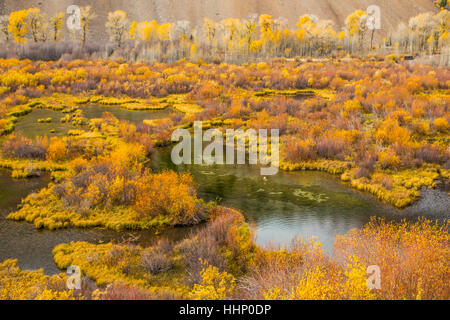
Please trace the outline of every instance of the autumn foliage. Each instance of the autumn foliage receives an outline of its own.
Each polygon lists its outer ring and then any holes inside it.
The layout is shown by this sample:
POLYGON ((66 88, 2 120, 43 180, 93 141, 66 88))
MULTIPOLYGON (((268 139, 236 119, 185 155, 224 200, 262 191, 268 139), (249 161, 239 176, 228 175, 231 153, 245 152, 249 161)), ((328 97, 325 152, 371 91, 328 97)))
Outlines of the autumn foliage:
POLYGON ((63 268, 74 263, 82 267, 83 271, 100 286, 91 296, 100 298, 115 297, 122 299, 140 299, 183 298, 207 300, 243 299, 322 300, 383 300, 448 299, 450 293, 448 289, 449 246, 448 224, 441 225, 422 219, 416 222, 389 223, 375 219, 360 230, 354 230, 336 239, 334 256, 325 255, 322 245, 312 240, 296 239, 289 247, 265 249, 256 246, 251 238, 242 238, 242 232, 248 228, 237 212, 222 210, 216 213, 204 229, 179 243, 159 242, 147 249, 130 244, 103 244, 97 245, 81 242, 57 246, 53 252, 57 265, 63 268), (379 265, 381 278, 381 289, 369 289, 368 284, 368 266, 379 265), (247 261, 237 263, 229 255, 233 250, 247 261), (198 266, 192 270, 193 258, 194 251, 198 266), (180 267, 185 267, 188 262, 187 273, 180 272, 180 267), (245 269, 235 269, 235 266, 245 266, 245 269), (104 267, 109 272, 102 272, 104 267))
POLYGON ((172 132, 178 128, 191 129, 195 121, 203 121, 205 128, 228 129, 278 129, 280 134, 280 167, 284 170, 317 170, 337 175, 350 187, 372 194, 382 201, 399 208, 407 207, 419 198, 423 187, 433 188, 450 178, 449 124, 450 120, 450 74, 445 62, 438 66, 409 63, 399 52, 441 54, 444 59, 448 41, 448 11, 414 17, 396 35, 369 49, 374 56, 358 59, 345 54, 365 53, 369 32, 366 27, 366 13, 360 10, 349 15, 344 32, 336 32, 331 23, 311 16, 300 16, 295 29, 288 29, 286 21, 264 14, 243 20, 230 18, 220 22, 207 19, 193 31, 186 23, 160 24, 155 21, 130 21, 124 11, 110 12, 106 24, 112 45, 109 59, 86 59, 100 56, 89 44, 89 25, 96 16, 88 6, 82 9, 82 29, 75 35, 82 49, 65 54, 67 48, 44 61, 33 43, 57 42, 64 37, 61 30, 64 15, 47 16, 38 9, 21 10, 0 18, 0 30, 6 41, 14 40, 22 55, 35 55, 35 59, 0 59, 0 167, 10 169, 14 179, 32 178, 47 170, 52 179, 48 187, 26 197, 17 211, 9 214, 7 219, 32 223, 37 229, 102 228, 117 231, 161 230, 172 227, 199 225, 190 235, 173 243, 164 239, 142 246, 129 242, 96 244, 84 242, 61 244, 53 250, 55 263, 62 269, 76 263, 95 285, 81 294, 65 290, 61 278, 45 276, 41 271, 22 271, 13 259, 0 264, 0 299, 281 299, 342 299, 346 300, 395 299, 450 299, 448 221, 433 223, 425 219, 414 222, 392 223, 374 219, 360 230, 355 230, 336 238, 334 255, 326 255, 320 243, 298 238, 287 248, 262 248, 255 243, 255 231, 240 212, 200 200, 192 175, 167 170, 158 172, 150 170, 155 150, 170 145, 172 132), (44 117, 35 121, 37 126, 63 124, 71 129, 58 137, 53 129, 42 137, 26 138, 18 129, 21 120, 39 108, 59 114, 57 119, 44 117), (109 107, 133 112, 148 111, 167 112, 161 119, 143 119, 133 123, 121 121, 110 112, 109 107), (370 290, 367 285, 367 267, 378 265, 381 271, 381 290, 370 290), (106 108, 101 116, 89 119, 83 110, 92 104, 106 108))

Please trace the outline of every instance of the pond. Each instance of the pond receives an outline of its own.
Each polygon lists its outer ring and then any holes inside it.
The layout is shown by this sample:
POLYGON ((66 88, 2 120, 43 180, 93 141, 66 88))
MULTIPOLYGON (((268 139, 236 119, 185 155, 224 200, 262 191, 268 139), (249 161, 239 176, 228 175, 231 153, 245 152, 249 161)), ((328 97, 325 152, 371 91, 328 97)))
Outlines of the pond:
MULTIPOLYGON (((52 258, 52 250, 56 245, 73 241, 105 242, 110 240, 123 241, 131 237, 138 237, 138 242, 143 245, 151 244, 160 237, 163 236, 175 241, 182 239, 189 235, 194 230, 184 228, 164 231, 158 236, 153 231, 134 233, 119 233, 102 230, 82 230, 74 229, 58 231, 37 231, 33 224, 19 223, 5 219, 9 213, 17 209, 17 207, 26 196, 47 186, 50 181, 49 175, 42 175, 42 177, 25 180, 15 180, 11 178, 11 172, 0 169, 0 261, 7 259, 18 259, 20 268, 29 269, 35 269, 44 268, 45 273, 50 274, 59 272, 52 258)), ((60 119, 65 115, 63 113, 46 109, 34 109, 30 114, 19 118, 15 131, 27 137, 32 138, 39 136, 64 136, 70 130, 75 128, 70 124, 61 123, 60 119), (45 119, 51 117, 52 123, 38 123, 38 119, 45 119), (54 133, 49 132, 53 129, 54 133)), ((81 106, 85 117, 89 119, 101 117, 103 112, 108 111, 121 120, 126 120, 136 124, 145 119, 164 119, 177 112, 170 108, 154 111, 134 111, 123 109, 119 107, 108 107, 96 105, 81 106)))
POLYGON ((188 236, 194 229, 181 228, 173 229, 162 232, 158 235, 151 231, 135 233, 120 233, 103 230, 94 230, 72 229, 53 231, 43 230, 36 230, 35 225, 22 222, 16 222, 5 219, 9 213, 17 209, 17 205, 21 204, 21 199, 33 192, 37 191, 46 186, 50 181, 49 176, 45 175, 40 177, 26 180, 15 180, 11 178, 11 172, 0 169, 0 262, 9 259, 18 259, 20 268, 31 270, 43 268, 46 274, 54 274, 60 272, 54 263, 52 256, 52 249, 59 244, 66 243, 73 241, 87 241, 93 243, 113 241, 121 242, 131 238, 136 240, 143 245, 149 245, 161 237, 165 237, 173 241, 178 241, 188 236))
MULTIPOLYGON (((336 234, 344 234, 354 228, 360 228, 368 222, 371 216, 384 217, 388 220, 397 220, 407 219, 415 221, 420 215, 435 220, 449 217, 450 200, 447 191, 431 190, 424 190, 422 198, 417 204, 405 210, 398 210, 383 204, 370 195, 356 191, 341 183, 338 178, 325 173, 315 172, 281 172, 265 181, 260 175, 259 167, 249 165, 233 166, 175 166, 170 162, 169 152, 165 150, 154 155, 155 170, 171 169, 181 172, 191 172, 198 184, 199 196, 208 201, 214 200, 223 205, 240 209, 257 230, 257 242, 262 245, 289 244, 292 238, 314 236, 322 242, 326 251, 331 254, 336 234)), ((0 170, 0 261, 7 259, 19 259, 19 266, 25 269, 35 269, 44 268, 45 273, 52 274, 60 272, 53 261, 51 252, 56 245, 73 241, 104 242, 113 240, 119 242, 131 237, 138 237, 138 243, 145 246, 152 243, 162 236, 174 241, 182 240, 198 228, 176 228, 165 231, 157 235, 152 231, 128 233, 120 233, 101 230, 90 230, 72 229, 57 231, 39 231, 31 224, 6 220, 6 215, 15 210, 23 197, 46 186, 50 180, 48 176, 26 180, 15 180, 10 177, 11 171, 0 170)))
MULTIPOLYGON (((198 184, 199 196, 208 201, 216 201, 220 204, 241 210, 249 222, 254 225, 257 231, 257 242, 262 245, 288 244, 295 237, 315 237, 322 242, 326 251, 331 253, 336 234, 344 234, 354 228, 361 228, 374 216, 397 221, 404 219, 415 221, 421 216, 438 221, 449 217, 450 200, 447 187, 442 190, 424 190, 420 201, 406 210, 397 210, 376 200, 373 196, 356 191, 341 182, 337 176, 318 172, 282 172, 263 180, 258 166, 244 165, 218 165, 211 166, 187 165, 175 166, 170 159, 171 148, 157 149, 152 158, 151 165, 155 171, 170 169, 180 172, 190 172, 198 184)), ((0 261, 11 258, 19 259, 19 265, 25 269, 34 269, 43 268, 47 274, 59 272, 53 261, 51 252, 56 245, 73 241, 105 242, 111 240, 122 241, 131 236, 139 237, 138 243, 146 246, 163 236, 175 241, 183 239, 197 228, 179 228, 168 230, 157 235, 152 231, 133 233, 119 233, 102 230, 85 230, 73 229, 58 231, 37 231, 33 225, 5 220, 7 214, 16 209, 21 199, 47 185, 49 181, 48 176, 27 180, 12 180, 10 171, 0 170, 0 261)), ((20 119, 16 130, 30 137, 49 134, 51 129, 55 129, 55 135, 64 135, 72 126, 59 123, 62 113, 37 108, 30 114, 20 119), (54 120, 52 124, 38 124, 37 119, 50 117, 54 120)), ((117 118, 138 123, 145 119, 167 118, 174 110, 149 111, 141 112, 127 110, 116 107, 83 106, 85 117, 91 118, 100 117, 105 110, 113 113, 117 118)))
POLYGON ((281 172, 264 180, 258 166, 244 165, 215 165, 211 166, 191 165, 174 166, 170 158, 170 150, 166 149, 154 155, 153 169, 157 171, 171 169, 180 172, 190 172, 198 184, 199 196, 209 201, 217 201, 221 204, 241 210, 249 221, 257 227, 257 242, 262 245, 289 244, 294 237, 315 237, 322 242, 326 251, 331 254, 336 234, 346 234, 349 230, 363 227, 372 216, 383 217, 388 221, 405 219, 415 221, 422 215, 435 221, 450 217, 450 199, 447 190, 424 190, 420 201, 408 209, 399 210, 380 202, 371 195, 354 190, 342 183, 338 177, 326 173, 302 171, 298 172, 281 172))
MULTIPOLYGON (((34 138, 37 136, 65 136, 69 130, 76 129, 69 123, 61 123, 61 119, 66 115, 64 113, 46 109, 34 109, 31 113, 23 117, 20 117, 16 125, 15 132, 29 138, 34 138), (38 123, 38 119, 47 119, 48 118, 52 119, 51 123, 38 123), (56 131, 53 133, 50 131, 52 130, 56 131)), ((150 120, 167 118, 178 111, 171 108, 167 108, 162 110, 148 111, 134 111, 114 106, 88 105, 79 107, 83 110, 84 117, 88 119, 100 118, 104 112, 109 112, 115 116, 118 120, 125 120, 135 124, 142 123, 143 120, 150 120)))

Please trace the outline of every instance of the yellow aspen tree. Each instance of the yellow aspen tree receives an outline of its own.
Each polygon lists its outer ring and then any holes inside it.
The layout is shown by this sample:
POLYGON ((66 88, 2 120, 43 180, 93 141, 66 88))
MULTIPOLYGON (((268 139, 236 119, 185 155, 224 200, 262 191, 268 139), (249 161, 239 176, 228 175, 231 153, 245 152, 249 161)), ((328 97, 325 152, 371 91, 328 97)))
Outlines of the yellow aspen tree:
POLYGON ((136 39, 136 35, 138 23, 136 21, 132 21, 131 25, 130 23, 129 33, 129 37, 131 40, 135 40, 136 39))
POLYGON ((270 44, 273 36, 273 28, 274 20, 271 15, 265 14, 264 14, 259 17, 259 24, 261 35, 262 48, 264 53, 267 54, 270 48, 270 44))
POLYGON ((272 17, 271 16, 267 14, 264 14, 259 17, 259 23, 263 37, 265 36, 263 35, 268 35, 272 30, 273 25, 274 21, 272 17))
POLYGON ((223 39, 224 45, 226 49, 226 57, 232 57, 236 51, 236 49, 239 50, 240 30, 242 30, 242 24, 241 20, 233 18, 229 18, 221 21, 222 28, 224 31, 223 39))
POLYGON ((430 56, 433 52, 434 48, 435 39, 433 35, 432 35, 427 39, 427 43, 430 56))
POLYGON ((47 36, 46 31, 46 27, 48 27, 45 20, 45 15, 41 13, 40 9, 38 8, 32 8, 28 10, 28 12, 26 20, 33 42, 37 42, 40 40, 45 40, 47 36))
POLYGON ((96 15, 92 10, 91 6, 80 7, 80 17, 81 29, 80 31, 81 35, 80 39, 82 46, 83 47, 84 47, 86 42, 89 30, 90 24, 92 20, 96 18, 96 15))
POLYGON ((140 22, 137 26, 138 33, 139 35, 139 39, 143 41, 150 41, 152 37, 152 28, 150 22, 144 21, 145 22, 140 22))
POLYGON ((140 39, 143 41, 149 42, 157 37, 158 24, 156 21, 152 21, 148 22, 149 21, 146 21, 139 23, 137 28, 140 39))
POLYGON ((21 11, 16 11, 11 13, 9 19, 8 31, 12 34, 16 43, 24 43, 28 40, 26 40, 26 36, 28 32, 27 18, 28 14, 28 10, 19 10, 21 11))
POLYGON ((436 31, 436 38, 438 39, 439 43, 439 47, 441 48, 445 47, 449 45, 450 20, 450 11, 445 9, 442 9, 439 13, 435 15, 436 31))
POLYGON ((213 45, 213 41, 214 41, 217 34, 217 23, 210 19, 206 18, 204 18, 203 27, 206 38, 210 47, 214 46, 213 45))
POLYGON ((345 31, 340 31, 337 36, 338 40, 338 44, 339 43, 337 48, 343 50, 344 50, 345 40, 347 36, 345 31))
POLYGON ((119 49, 122 45, 122 44, 126 37, 129 24, 129 19, 128 21, 127 13, 121 10, 117 10, 109 13, 107 21, 105 25, 108 33, 109 33, 111 41, 113 41, 119 49))
POLYGON ((51 17, 49 21, 50 23, 50 28, 49 26, 50 32, 50 36, 52 40, 56 42, 60 40, 61 38, 61 30, 63 25, 63 21, 65 14, 62 12, 60 12, 51 17))
POLYGON ((195 43, 191 44, 190 49, 190 60, 194 62, 197 57, 197 49, 195 44, 193 44, 195 43))
POLYGON ((250 48, 253 41, 257 25, 256 24, 254 21, 246 21, 245 24, 244 35, 246 40, 248 51, 250 51, 250 48))
POLYGON ((167 41, 170 40, 171 36, 171 33, 173 25, 170 23, 165 23, 167 24, 163 24, 159 25, 157 30, 158 34, 159 40, 163 41, 167 41))
POLYGON ((350 38, 353 39, 357 38, 359 46, 360 51, 362 51, 363 47, 364 36, 368 29, 367 24, 368 13, 362 10, 357 10, 350 14, 346 19, 346 24, 348 32, 350 38))
POLYGON ((296 25, 297 27, 296 36, 300 43, 301 47, 301 51, 302 55, 310 55, 312 51, 312 47, 311 40, 315 32, 316 24, 312 17, 308 15, 305 15, 300 17, 296 25))
POLYGON ((239 34, 239 30, 242 24, 240 20, 238 19, 232 18, 228 18, 230 19, 226 19, 221 22, 224 27, 226 40, 225 38, 226 43, 227 42, 231 40, 232 41, 237 39, 239 34))
POLYGON ((292 49, 293 48, 288 47, 288 43, 291 38, 292 32, 288 28, 284 28, 282 31, 282 36, 281 34, 282 40, 284 53, 286 57, 289 57, 291 53, 292 49))

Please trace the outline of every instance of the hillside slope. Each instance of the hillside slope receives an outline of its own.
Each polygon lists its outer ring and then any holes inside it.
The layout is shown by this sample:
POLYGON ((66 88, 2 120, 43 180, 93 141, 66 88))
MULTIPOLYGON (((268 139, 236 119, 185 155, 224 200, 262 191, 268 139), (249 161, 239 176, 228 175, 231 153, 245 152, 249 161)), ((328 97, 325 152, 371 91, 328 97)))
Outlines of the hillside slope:
POLYGON ((103 34, 104 23, 108 12, 118 9, 126 10, 131 18, 138 21, 149 20, 156 20, 161 23, 182 20, 188 20, 195 25, 201 22, 204 16, 218 21, 230 17, 245 18, 254 13, 267 13, 276 18, 281 17, 288 19, 291 26, 295 26, 298 17, 304 14, 314 14, 320 18, 333 20, 338 27, 343 26, 347 15, 357 9, 365 9, 370 5, 376 4, 381 7, 382 25, 382 34, 397 26, 400 21, 407 21, 410 17, 422 12, 438 10, 434 7, 432 0, 338 0, 195 0, 89 0, 0 0, 0 10, 4 13, 37 6, 46 12, 52 13, 58 11, 64 11, 70 4, 85 5, 92 5, 97 16, 93 30, 96 35, 103 34))

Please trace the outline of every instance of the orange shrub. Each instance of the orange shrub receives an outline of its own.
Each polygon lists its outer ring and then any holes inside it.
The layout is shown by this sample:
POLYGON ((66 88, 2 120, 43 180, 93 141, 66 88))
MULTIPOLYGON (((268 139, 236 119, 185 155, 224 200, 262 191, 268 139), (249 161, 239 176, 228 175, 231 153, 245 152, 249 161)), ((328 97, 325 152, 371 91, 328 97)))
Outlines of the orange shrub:
POLYGON ((144 215, 156 216, 161 214, 166 215, 172 219, 175 224, 190 224, 196 221, 196 215, 200 209, 197 204, 197 196, 192 176, 188 174, 180 174, 170 171, 166 171, 159 174, 146 174, 136 181, 136 196, 135 207, 137 211, 144 215))
POLYGON ((437 131, 444 133, 450 128, 449 124, 446 118, 442 117, 438 117, 440 118, 436 118, 433 122, 433 124, 437 131))
POLYGON ((399 126, 398 121, 392 118, 387 118, 376 131, 374 135, 375 139, 379 140, 386 144, 392 144, 396 142, 403 144, 410 142, 410 135, 409 131, 405 128, 399 126))
POLYGON ((289 137, 284 143, 284 146, 282 151, 284 160, 291 162, 295 162, 309 160, 313 160, 317 158, 317 150, 316 143, 312 140, 308 139, 304 140, 293 137, 289 137))
POLYGON ((381 219, 374 218, 361 229, 355 229, 346 234, 336 238, 333 257, 326 255, 318 242, 299 240, 293 242, 289 250, 266 250, 259 252, 248 274, 238 282, 241 282, 234 297, 242 299, 251 299, 290 300, 294 299, 323 300, 369 300, 373 299, 386 300, 405 300, 425 299, 446 300, 450 299, 450 252, 449 248, 450 238, 448 231, 449 221, 444 221, 442 225, 422 218, 417 222, 388 223, 381 219), (380 289, 368 289, 368 266, 378 266, 380 270, 380 289))
POLYGON ((345 83, 343 79, 339 77, 335 77, 331 82, 330 84, 330 88, 334 90, 338 90, 344 87, 345 83))
POLYGON ((352 256, 357 256, 366 266, 373 265, 379 265, 381 272, 381 289, 377 292, 377 296, 382 299, 441 299, 446 300, 450 299, 450 252, 449 248, 450 238, 448 231, 448 220, 441 226, 428 220, 422 219, 416 223, 404 222, 400 224, 384 222, 386 221, 374 219, 361 230, 354 230, 343 236, 338 236, 335 245, 336 254, 342 259, 348 260, 352 256))

